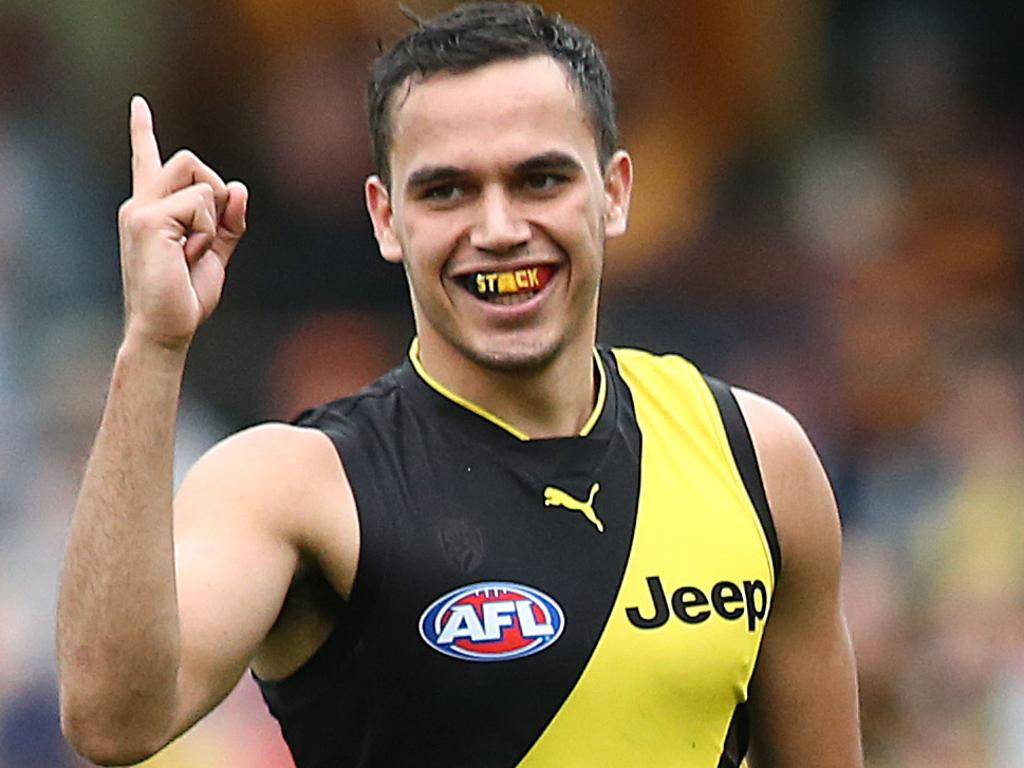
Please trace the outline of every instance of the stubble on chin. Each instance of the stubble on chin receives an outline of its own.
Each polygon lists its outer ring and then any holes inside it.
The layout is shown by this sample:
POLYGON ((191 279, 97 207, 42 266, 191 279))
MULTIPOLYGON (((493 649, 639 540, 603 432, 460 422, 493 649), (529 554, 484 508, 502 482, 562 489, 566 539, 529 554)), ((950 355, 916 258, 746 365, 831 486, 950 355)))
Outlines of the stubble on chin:
POLYGON ((554 340, 545 340, 532 343, 514 340, 507 344, 502 344, 498 341, 485 343, 484 348, 475 348, 469 344, 460 343, 455 345, 465 357, 482 369, 508 375, 532 376, 541 373, 551 365, 560 354, 562 345, 554 340))

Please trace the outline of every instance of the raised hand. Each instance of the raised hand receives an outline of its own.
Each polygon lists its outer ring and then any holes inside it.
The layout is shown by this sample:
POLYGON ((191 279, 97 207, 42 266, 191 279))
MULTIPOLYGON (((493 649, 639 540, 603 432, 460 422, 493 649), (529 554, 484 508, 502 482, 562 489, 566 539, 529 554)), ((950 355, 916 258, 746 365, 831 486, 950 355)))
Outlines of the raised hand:
POLYGON ((152 114, 146 100, 137 95, 131 101, 130 126, 132 154, 132 196, 119 209, 121 265, 125 299, 126 335, 172 348, 186 348, 200 324, 210 316, 219 301, 228 262, 245 229, 248 190, 240 181, 226 183, 191 152, 183 149, 163 164, 154 132, 152 114))

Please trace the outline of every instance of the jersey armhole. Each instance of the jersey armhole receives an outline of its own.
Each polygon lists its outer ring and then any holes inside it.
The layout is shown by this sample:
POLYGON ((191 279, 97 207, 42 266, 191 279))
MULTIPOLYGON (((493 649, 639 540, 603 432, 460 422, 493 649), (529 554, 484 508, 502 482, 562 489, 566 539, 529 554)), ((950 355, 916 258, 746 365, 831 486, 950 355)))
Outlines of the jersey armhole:
POLYGON ((346 598, 337 593, 336 627, 325 643, 337 642, 337 634, 347 638, 343 644, 351 649, 362 637, 373 620, 378 602, 377 598, 390 568, 391 550, 389 543, 395 539, 390 532, 392 521, 389 516, 373 514, 387 509, 386 505, 377 505, 367 501, 366 495, 376 496, 373 486, 374 473, 367 468, 358 450, 352 447, 348 421, 341 414, 330 412, 329 407, 347 401, 350 410, 357 398, 345 398, 301 413, 293 422, 298 426, 314 429, 325 435, 331 443, 346 476, 354 503, 359 536, 359 548, 353 582, 346 598))
POLYGON ((748 495, 755 509, 768 544, 777 583, 781 575, 782 566, 781 555, 777 534, 766 495, 759 465, 748 427, 731 387, 727 384, 706 374, 702 374, 704 379, 710 389, 719 410, 733 457, 748 495))

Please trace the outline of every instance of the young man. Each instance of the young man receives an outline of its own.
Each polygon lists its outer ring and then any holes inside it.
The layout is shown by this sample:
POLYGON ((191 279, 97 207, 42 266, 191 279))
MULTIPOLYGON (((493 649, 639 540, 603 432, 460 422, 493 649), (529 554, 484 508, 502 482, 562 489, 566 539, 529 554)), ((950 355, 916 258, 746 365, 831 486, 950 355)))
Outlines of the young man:
POLYGON ((838 599, 840 539, 836 509, 824 472, 798 424, 775 404, 704 378, 682 358, 594 347, 605 239, 626 231, 632 181, 631 159, 616 147, 610 80, 594 42, 573 26, 530 5, 470 5, 424 23, 376 63, 369 97, 378 174, 366 182, 367 203, 382 255, 406 270, 418 334, 407 362, 359 395, 310 411, 294 425, 264 425, 225 440, 196 464, 171 504, 172 443, 180 380, 190 340, 218 302, 228 260, 244 228, 247 193, 184 152, 162 165, 145 101, 132 103, 133 193, 120 215, 127 321, 103 420, 81 490, 63 576, 59 621, 62 718, 68 738, 86 756, 105 765, 133 762, 154 753, 212 709, 251 666, 300 766, 737 766, 751 739, 757 766, 860 766, 854 664, 838 599))

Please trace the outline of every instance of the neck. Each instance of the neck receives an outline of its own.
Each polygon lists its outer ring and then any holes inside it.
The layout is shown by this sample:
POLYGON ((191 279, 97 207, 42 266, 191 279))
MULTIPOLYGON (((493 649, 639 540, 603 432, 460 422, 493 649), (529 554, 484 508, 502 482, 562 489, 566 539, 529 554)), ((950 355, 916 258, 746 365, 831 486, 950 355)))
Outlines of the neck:
POLYGON ((575 344, 563 351, 548 365, 536 370, 525 371, 488 368, 473 361, 444 344, 425 343, 421 337, 418 351, 420 364, 429 377, 450 392, 497 417, 521 436, 533 439, 579 435, 594 411, 598 382, 594 372, 593 344, 575 344))

